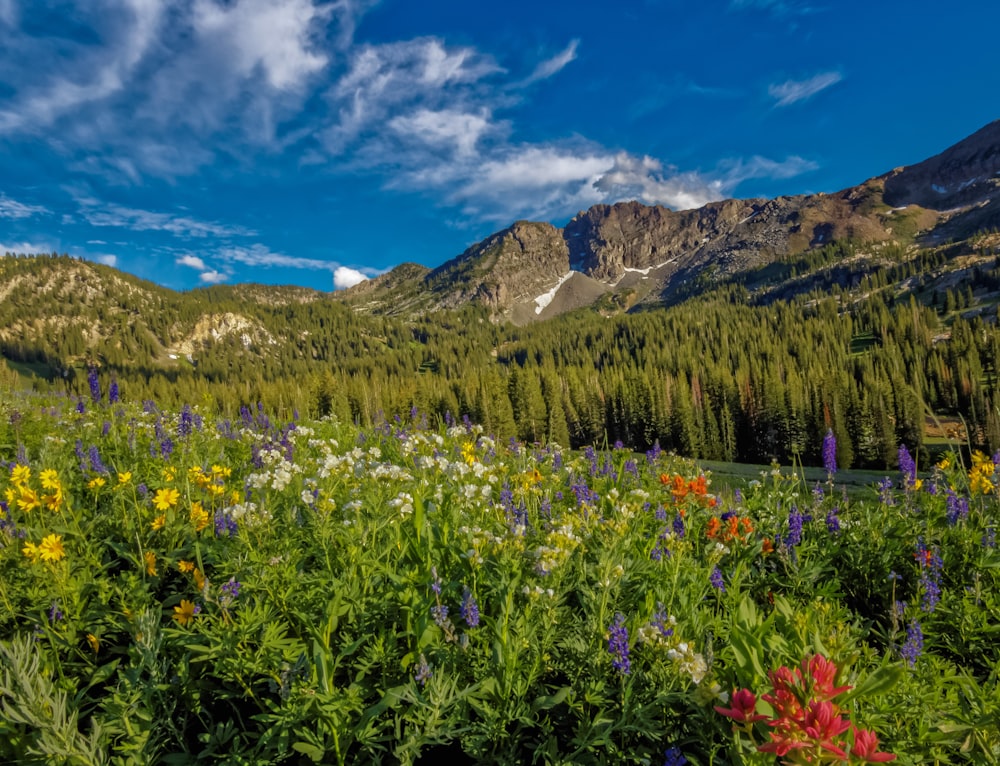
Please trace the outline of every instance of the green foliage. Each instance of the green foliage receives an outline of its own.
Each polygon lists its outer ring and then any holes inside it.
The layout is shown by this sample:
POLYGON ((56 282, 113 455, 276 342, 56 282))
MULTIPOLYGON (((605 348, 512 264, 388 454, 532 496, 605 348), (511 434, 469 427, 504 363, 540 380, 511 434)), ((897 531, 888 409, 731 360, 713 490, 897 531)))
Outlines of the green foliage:
MULTIPOLYGON (((678 747, 691 764, 763 762, 716 711, 736 688, 760 688, 775 669, 821 654, 837 664, 842 709, 905 762, 996 763, 1000 756, 997 622, 1000 617, 1000 559, 995 548, 997 467, 983 454, 965 471, 957 459, 860 501, 842 494, 834 478, 812 488, 779 467, 735 493, 716 493, 693 462, 653 450, 649 455, 499 443, 472 423, 432 428, 420 412, 361 428, 335 419, 283 421, 249 407, 233 422, 196 405, 177 412, 127 403, 4 394, 0 422, 0 761, 23 763, 421 763, 444 758, 482 763, 651 763, 678 747)), ((550 374, 538 385, 543 400, 561 389, 550 374)))

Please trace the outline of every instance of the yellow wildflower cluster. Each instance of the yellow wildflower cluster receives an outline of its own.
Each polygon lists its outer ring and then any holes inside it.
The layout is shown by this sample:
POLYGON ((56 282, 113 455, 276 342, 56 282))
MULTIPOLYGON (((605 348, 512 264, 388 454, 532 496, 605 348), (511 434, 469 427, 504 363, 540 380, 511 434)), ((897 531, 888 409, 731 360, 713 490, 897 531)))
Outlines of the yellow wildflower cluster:
POLYGON ((984 495, 993 493, 997 489, 993 479, 996 468, 991 458, 979 451, 975 451, 972 455, 973 465, 968 474, 970 488, 970 492, 984 495))
POLYGON ((57 562, 65 557, 65 550, 62 541, 62 536, 55 534, 50 534, 42 539, 40 543, 36 544, 30 541, 26 542, 22 549, 22 553, 34 564, 40 561, 47 562, 57 562))
POLYGON ((64 503, 63 486, 55 469, 45 469, 40 472, 38 487, 31 487, 32 472, 29 466, 17 464, 11 469, 10 484, 3 494, 9 507, 16 507, 27 513, 42 507, 52 511, 59 511, 64 503))
POLYGON ((225 480, 231 476, 231 469, 213 464, 210 470, 206 471, 199 466, 194 466, 189 469, 188 474, 189 480, 210 495, 214 497, 221 496, 225 491, 225 480))

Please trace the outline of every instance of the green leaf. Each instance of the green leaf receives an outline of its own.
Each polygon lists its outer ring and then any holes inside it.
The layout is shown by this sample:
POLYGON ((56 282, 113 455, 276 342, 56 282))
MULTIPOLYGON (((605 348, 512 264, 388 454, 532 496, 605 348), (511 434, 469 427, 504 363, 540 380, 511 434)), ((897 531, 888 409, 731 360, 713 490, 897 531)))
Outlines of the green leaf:
POLYGON ((305 755, 310 758, 313 762, 320 763, 325 755, 325 751, 309 743, 299 741, 292 745, 292 749, 305 755))
POLYGON ((880 667, 871 674, 860 684, 841 698, 840 705, 855 699, 883 694, 893 688, 905 674, 904 668, 897 664, 880 667))

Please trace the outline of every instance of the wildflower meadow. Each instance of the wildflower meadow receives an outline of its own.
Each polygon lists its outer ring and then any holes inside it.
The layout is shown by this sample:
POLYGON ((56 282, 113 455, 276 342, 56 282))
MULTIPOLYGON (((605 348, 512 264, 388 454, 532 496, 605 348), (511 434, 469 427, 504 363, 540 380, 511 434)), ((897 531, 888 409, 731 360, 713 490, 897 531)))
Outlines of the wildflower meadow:
POLYGON ((861 496, 838 487, 835 434, 822 445, 828 480, 809 486, 792 471, 775 470, 741 486, 719 487, 695 463, 655 448, 642 455, 619 446, 578 451, 497 440, 469 420, 432 423, 415 411, 365 429, 330 418, 308 421, 247 407, 231 419, 217 418, 210 403, 165 412, 152 402, 128 403, 95 385, 87 399, 4 393, 0 409, 0 762, 29 764, 586 763, 665 764, 997 763, 1000 759, 1000 556, 996 548, 998 455, 953 453, 919 472, 905 445, 899 447, 899 470, 861 496))

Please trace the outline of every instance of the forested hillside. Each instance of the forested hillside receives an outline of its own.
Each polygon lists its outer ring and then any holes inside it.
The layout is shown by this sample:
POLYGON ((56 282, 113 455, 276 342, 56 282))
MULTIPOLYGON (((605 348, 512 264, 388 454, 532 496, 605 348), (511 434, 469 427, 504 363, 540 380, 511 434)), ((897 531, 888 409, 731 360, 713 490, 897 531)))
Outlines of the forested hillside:
POLYGON ((828 427, 838 436, 840 465, 881 467, 893 464, 900 442, 920 456, 933 417, 959 425, 950 435, 991 451, 1000 447, 1000 329, 997 322, 998 264, 994 234, 967 243, 917 251, 887 248, 874 253, 844 242, 724 279, 694 279, 672 306, 626 314, 614 300, 525 327, 491 323, 484 310, 472 307, 404 319, 357 313, 326 294, 306 290, 243 285, 175 293, 102 266, 58 256, 0 258, 0 347, 4 385, 64 389, 75 398, 90 399, 86 372, 95 367, 104 392, 113 379, 130 398, 169 404, 210 401, 230 415, 261 400, 270 409, 325 415, 368 424, 416 409, 432 418, 468 416, 499 436, 573 445, 621 441, 635 450, 659 445, 691 457, 752 462, 800 460, 819 464, 818 448, 828 427))

